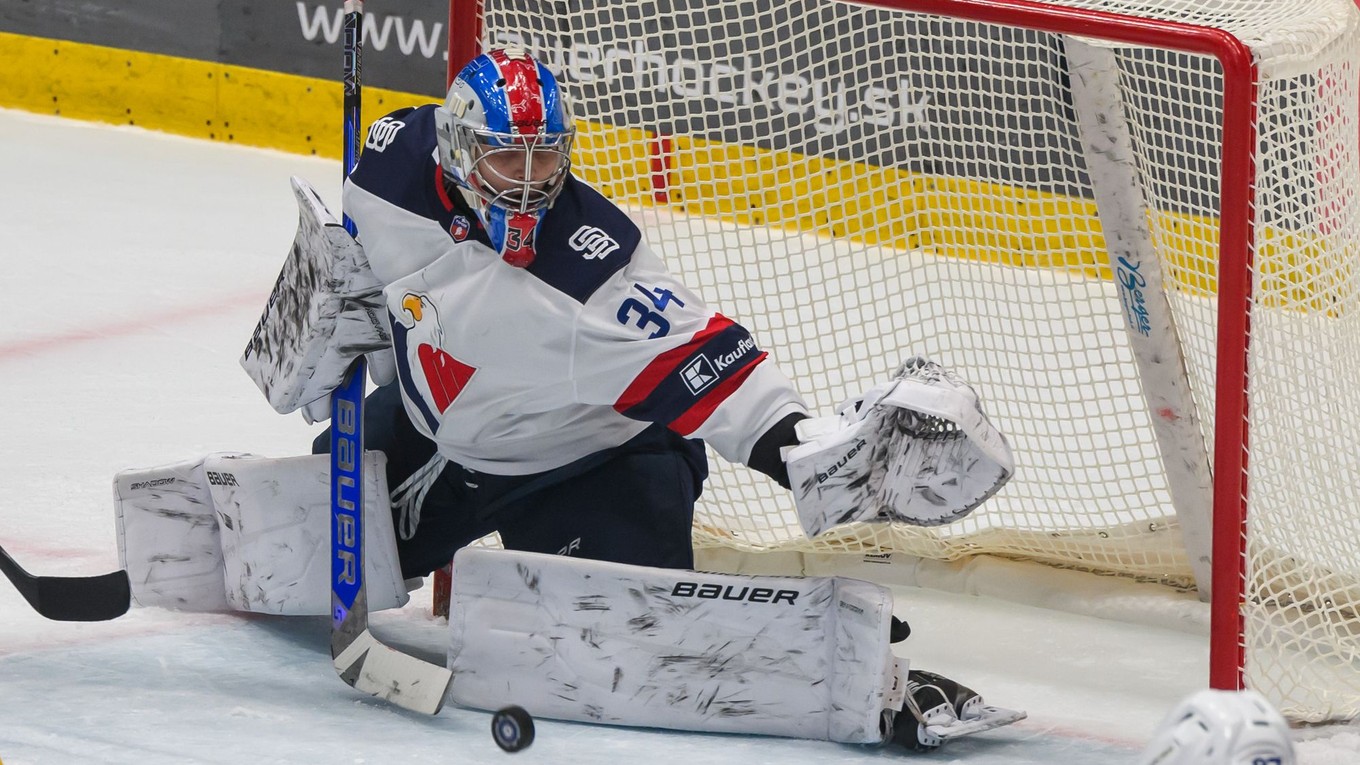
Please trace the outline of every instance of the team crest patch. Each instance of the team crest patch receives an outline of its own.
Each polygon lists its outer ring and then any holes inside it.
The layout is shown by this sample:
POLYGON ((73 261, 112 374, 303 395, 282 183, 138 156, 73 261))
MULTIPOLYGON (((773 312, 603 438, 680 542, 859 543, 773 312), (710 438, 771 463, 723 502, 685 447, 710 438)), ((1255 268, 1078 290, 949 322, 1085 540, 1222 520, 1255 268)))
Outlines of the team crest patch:
POLYGON ((470 231, 470 222, 465 216, 457 215, 453 219, 449 227, 449 233, 455 242, 461 242, 466 239, 470 231))
POLYGON ((619 243, 598 227, 583 225, 572 234, 568 241, 570 247, 587 259, 603 259, 620 248, 619 243))
MULTIPOLYGON (((406 354, 413 345, 418 368, 411 370, 411 378, 418 371, 428 395, 418 387, 413 393, 426 398, 440 413, 444 413, 470 382, 477 369, 455 358, 441 348, 445 336, 436 306, 423 294, 411 292, 402 297, 400 315, 394 316, 394 333, 400 327, 406 354)), ((410 365, 412 358, 398 358, 398 363, 410 365)))
POLYGON ((388 115, 372 123, 366 139, 364 148, 379 152, 384 151, 395 139, 398 132, 405 127, 405 122, 393 119, 388 115))

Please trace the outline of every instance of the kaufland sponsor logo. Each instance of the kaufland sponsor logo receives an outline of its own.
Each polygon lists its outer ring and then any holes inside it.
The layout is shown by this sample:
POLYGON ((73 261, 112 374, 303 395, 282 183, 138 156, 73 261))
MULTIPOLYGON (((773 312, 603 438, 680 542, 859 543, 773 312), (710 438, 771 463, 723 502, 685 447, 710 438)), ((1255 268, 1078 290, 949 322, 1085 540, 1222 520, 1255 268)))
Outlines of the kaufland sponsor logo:
POLYGON ((499 30, 493 33, 494 44, 525 46, 568 84, 614 83, 622 89, 649 90, 683 98, 705 99, 736 106, 760 105, 772 111, 811 119, 816 130, 822 134, 839 133, 858 123, 879 128, 929 130, 929 97, 912 91, 908 77, 860 82, 816 79, 803 74, 765 67, 758 56, 700 59, 648 48, 649 41, 640 39, 613 47, 574 41, 567 49, 555 45, 546 37, 499 30))
POLYGON ((733 351, 727 353, 713 359, 713 365, 718 372, 721 372, 744 357, 756 348, 754 340, 750 337, 746 337, 741 340, 733 351))
MULTIPOLYGON (((367 50, 383 51, 393 44, 405 56, 419 55, 427 59, 438 57, 447 62, 444 22, 370 13, 364 15, 362 43, 367 50)), ((321 38, 330 45, 336 43, 342 35, 345 12, 341 4, 296 2, 301 31, 305 40, 311 42, 321 38)))
POLYGON ((719 379, 707 357, 700 355, 685 366, 680 372, 682 379, 691 393, 697 395, 719 379))
POLYGON ((682 368, 680 374, 688 389, 696 395, 718 381, 721 372, 755 350, 756 344, 752 338, 747 337, 742 339, 732 351, 713 358, 701 354, 682 368))

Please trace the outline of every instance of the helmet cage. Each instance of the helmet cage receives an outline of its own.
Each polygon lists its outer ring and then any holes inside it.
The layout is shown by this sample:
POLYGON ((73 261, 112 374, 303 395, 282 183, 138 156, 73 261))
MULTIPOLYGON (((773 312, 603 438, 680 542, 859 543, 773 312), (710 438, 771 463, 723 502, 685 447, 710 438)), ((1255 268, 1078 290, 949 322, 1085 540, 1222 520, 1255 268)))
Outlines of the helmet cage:
POLYGON ((455 155, 461 159, 462 178, 453 177, 486 204, 512 212, 531 213, 549 208, 562 190, 570 167, 570 153, 575 135, 575 127, 556 133, 503 133, 473 126, 462 120, 454 120, 451 126, 455 155))
POLYGON ((512 46, 483 53, 469 62, 452 82, 445 103, 434 110, 436 157, 446 178, 459 189, 484 226, 493 248, 513 265, 526 266, 533 261, 537 226, 566 185, 570 168, 570 153, 576 133, 565 96, 551 72, 518 47, 512 46))

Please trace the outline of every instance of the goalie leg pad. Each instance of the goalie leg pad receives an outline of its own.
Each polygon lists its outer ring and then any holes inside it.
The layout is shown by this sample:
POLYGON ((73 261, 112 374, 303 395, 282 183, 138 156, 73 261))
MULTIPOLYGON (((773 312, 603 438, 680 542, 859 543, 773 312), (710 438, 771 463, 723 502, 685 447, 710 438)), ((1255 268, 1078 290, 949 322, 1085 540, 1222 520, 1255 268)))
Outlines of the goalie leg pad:
POLYGON ((217 516, 214 512, 202 457, 155 468, 124 470, 114 478, 115 517, 120 560, 129 576, 134 604, 190 611, 229 611, 223 583, 224 569, 217 516))
MULTIPOLYGON (((309 455, 285 458, 209 458, 206 463, 212 497, 220 519, 226 593, 230 606, 237 610, 284 615, 326 615, 331 613, 331 560, 330 455, 309 455)), ((385 475, 386 459, 382 452, 366 451, 364 466, 364 574, 370 610, 399 607, 409 600, 399 567, 385 475)))
MULTIPOLYGON (((134 603, 191 611, 245 611, 283 615, 328 615, 331 611, 329 457, 324 455, 274 459, 235 453, 221 453, 164 467, 123 471, 114 480, 120 556, 131 580, 134 603)), ((365 573, 371 609, 402 606, 408 599, 400 573, 385 480, 385 459, 380 451, 365 454, 365 573)))
POLYGON ((449 697, 457 704, 491 711, 515 703, 542 717, 598 723, 809 738, 851 743, 881 743, 883 710, 901 708, 905 670, 890 652, 892 598, 887 588, 853 579, 736 576, 634 566, 549 555, 468 547, 455 555, 450 615, 449 667, 454 675, 449 697))

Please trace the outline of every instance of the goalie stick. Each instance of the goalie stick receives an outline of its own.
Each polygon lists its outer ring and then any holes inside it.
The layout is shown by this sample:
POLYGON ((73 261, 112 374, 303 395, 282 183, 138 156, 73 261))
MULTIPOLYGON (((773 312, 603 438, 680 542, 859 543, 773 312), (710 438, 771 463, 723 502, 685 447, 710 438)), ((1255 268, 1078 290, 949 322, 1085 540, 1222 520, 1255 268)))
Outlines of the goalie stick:
MULTIPOLYGON (((331 395, 331 425, 332 603, 331 654, 336 672, 351 687, 413 711, 434 714, 440 710, 452 675, 448 669, 401 652, 378 641, 370 632, 363 566, 363 419, 365 362, 361 355, 350 367, 341 385, 331 395)), ((358 161, 359 142, 363 0, 346 0, 344 35, 344 148, 343 169, 346 179, 358 161)), ((343 215, 344 225, 352 237, 357 232, 352 221, 343 215)))
POLYGON ((32 607, 45 618, 58 621, 103 621, 115 619, 128 611, 131 601, 130 586, 126 571, 122 570, 94 576, 76 577, 34 576, 24 569, 0 546, 0 569, 32 607))
POLYGON ((448 669, 401 652, 378 641, 370 631, 363 565, 363 478, 362 474, 363 432, 364 363, 362 357, 354 362, 343 384, 332 395, 331 464, 332 562, 332 604, 331 653, 334 666, 341 679, 356 689, 413 711, 434 715, 441 708, 452 675, 448 669))

